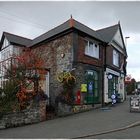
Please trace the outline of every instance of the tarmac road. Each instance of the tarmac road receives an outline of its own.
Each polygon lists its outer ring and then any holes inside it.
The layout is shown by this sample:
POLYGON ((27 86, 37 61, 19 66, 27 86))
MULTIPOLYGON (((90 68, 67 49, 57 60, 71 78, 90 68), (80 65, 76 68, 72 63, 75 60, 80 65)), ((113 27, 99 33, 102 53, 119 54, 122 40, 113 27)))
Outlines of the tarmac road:
POLYGON ((140 139, 140 126, 135 126, 137 127, 133 127, 125 130, 113 132, 114 133, 110 133, 99 135, 89 137, 87 138, 86 136, 86 139, 140 139))
MULTIPOLYGON (((4 130, 0 130, 0 138, 17 138, 21 139, 24 138, 32 138, 30 139, 37 138, 65 138, 74 138, 90 134, 94 134, 112 130, 124 127, 134 123, 135 122, 140 121, 140 114, 138 113, 130 113, 129 108, 129 98, 127 98, 127 100, 123 103, 118 104, 114 107, 112 107, 106 110, 100 109, 93 110, 86 112, 73 115, 65 117, 58 118, 56 119, 43 122, 36 124, 24 126, 23 127, 11 128, 4 130)), ((102 138, 106 137, 102 134, 102 138)), ((117 136, 118 132, 117 131, 114 135, 116 134, 117 136)), ((112 139, 113 137, 114 139, 113 134, 109 133, 112 135, 112 139)), ((128 131, 130 130, 126 130, 124 131, 128 131)), ((133 136, 132 134, 132 138, 133 140, 133 136)), ((136 126, 135 129, 137 130, 136 126)), ((122 138, 125 138, 125 134, 124 137, 122 138)))

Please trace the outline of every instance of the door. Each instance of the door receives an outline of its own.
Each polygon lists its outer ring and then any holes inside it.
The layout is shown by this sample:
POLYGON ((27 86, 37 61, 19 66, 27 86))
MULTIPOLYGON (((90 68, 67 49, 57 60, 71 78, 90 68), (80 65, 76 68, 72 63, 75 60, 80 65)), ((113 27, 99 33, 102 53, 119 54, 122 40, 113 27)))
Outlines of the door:
MULTIPOLYGON (((110 99, 112 94, 116 94, 117 96, 118 92, 118 76, 112 75, 112 78, 108 79, 108 96, 110 99)), ((110 75, 111 75, 111 74, 110 73, 110 75)))
POLYGON ((94 104, 99 103, 99 75, 97 71, 90 70, 86 72, 86 76, 87 88, 86 103, 89 104, 94 104))

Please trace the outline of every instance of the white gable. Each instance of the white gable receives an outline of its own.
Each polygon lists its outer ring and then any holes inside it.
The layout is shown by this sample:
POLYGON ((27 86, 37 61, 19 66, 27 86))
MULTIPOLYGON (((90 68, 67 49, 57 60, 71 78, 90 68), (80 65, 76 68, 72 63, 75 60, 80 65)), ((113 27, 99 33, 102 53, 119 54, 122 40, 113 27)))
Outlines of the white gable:
POLYGON ((119 28, 115 35, 113 40, 121 47, 124 48, 123 41, 121 34, 119 28))
POLYGON ((9 41, 5 38, 3 42, 2 49, 8 46, 9 45, 9 41))

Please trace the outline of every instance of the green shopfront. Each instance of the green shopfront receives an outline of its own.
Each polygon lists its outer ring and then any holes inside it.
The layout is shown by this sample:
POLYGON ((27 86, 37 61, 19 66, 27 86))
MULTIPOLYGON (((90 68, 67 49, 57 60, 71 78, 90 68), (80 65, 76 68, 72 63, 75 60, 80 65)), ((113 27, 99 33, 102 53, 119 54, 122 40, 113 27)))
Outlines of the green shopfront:
POLYGON ((87 92, 85 96, 85 99, 84 100, 86 104, 94 104, 99 103, 99 72, 98 72, 94 70, 87 70, 85 73, 85 81, 87 85, 87 92))

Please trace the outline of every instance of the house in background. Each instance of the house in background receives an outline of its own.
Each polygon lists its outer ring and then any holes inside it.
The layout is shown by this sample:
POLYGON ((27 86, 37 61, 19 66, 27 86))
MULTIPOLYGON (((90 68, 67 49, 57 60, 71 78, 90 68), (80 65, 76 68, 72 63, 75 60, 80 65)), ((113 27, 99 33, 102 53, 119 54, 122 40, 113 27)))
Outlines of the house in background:
POLYGON ((104 102, 106 103, 111 102, 111 95, 114 94, 112 93, 119 94, 122 99, 122 102, 125 98, 125 87, 124 83, 126 74, 126 62, 127 56, 126 47, 124 41, 122 32, 121 27, 119 22, 118 24, 102 29, 96 31, 102 36, 102 37, 105 41, 106 45, 105 50, 105 54, 104 73, 104 102))
POLYGON ((18 55, 20 55, 25 47, 29 45, 31 41, 32 40, 23 37, 12 34, 11 33, 3 32, 1 39, 0 46, 0 52, 1 56, 0 65, 0 87, 4 87, 3 86, 7 80, 4 76, 5 76, 7 70, 10 68, 11 64, 14 64, 16 60, 15 59, 13 56, 18 55))
MULTIPOLYGON (((44 67, 49 70, 45 76, 45 80, 43 81, 44 89, 46 93, 51 99, 53 105, 56 97, 60 92, 61 83, 56 78, 59 72, 70 71, 74 70, 73 72, 76 78, 76 85, 73 92, 76 100, 77 93, 81 92, 80 93, 81 104, 100 104, 107 103, 111 101, 110 96, 114 93, 120 93, 124 100, 124 80, 126 68, 126 61, 127 55, 121 29, 120 24, 96 31, 71 18, 69 20, 51 30, 36 38, 32 40, 21 37, 7 33, 3 33, 1 41, 1 54, 2 56, 1 63, 7 62, 7 58, 11 60, 10 55, 12 53, 19 53, 25 47, 30 48, 33 52, 40 53, 42 58, 45 62, 44 67), (5 54, 6 50, 10 50, 10 54, 5 54), (82 86, 86 86, 83 91, 82 86), (7 42, 7 44, 4 43, 7 42)), ((1 83, 3 83, 4 79, 1 79, 1 83)), ((2 64, 0 68, 3 68, 2 64)), ((1 75, 4 76, 4 73, 1 75)))

